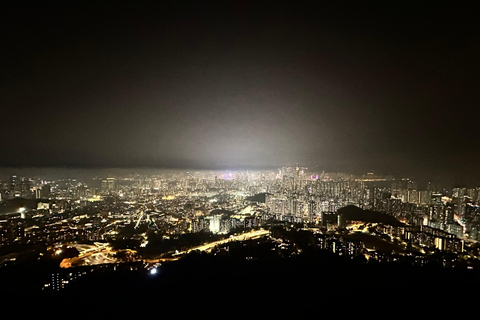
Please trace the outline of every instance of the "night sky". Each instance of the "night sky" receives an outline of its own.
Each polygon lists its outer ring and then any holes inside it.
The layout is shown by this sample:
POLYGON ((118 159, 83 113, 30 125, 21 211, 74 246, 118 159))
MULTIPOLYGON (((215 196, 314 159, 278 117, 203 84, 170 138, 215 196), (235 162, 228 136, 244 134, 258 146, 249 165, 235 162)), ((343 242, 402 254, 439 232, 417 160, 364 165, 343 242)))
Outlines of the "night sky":
POLYGON ((338 3, 334 6, 319 2, 182 1, 147 3, 111 1, 68 4, 38 3, 32 6, 23 4, 1 10, 0 102, 1 140, 0 166, 73 167, 87 168, 110 167, 138 167, 220 169, 255 169, 295 164, 318 165, 320 169, 360 173, 370 171, 387 174, 450 179, 456 182, 480 183, 480 104, 480 9, 478 4, 453 2, 399 3, 360 1, 338 3))

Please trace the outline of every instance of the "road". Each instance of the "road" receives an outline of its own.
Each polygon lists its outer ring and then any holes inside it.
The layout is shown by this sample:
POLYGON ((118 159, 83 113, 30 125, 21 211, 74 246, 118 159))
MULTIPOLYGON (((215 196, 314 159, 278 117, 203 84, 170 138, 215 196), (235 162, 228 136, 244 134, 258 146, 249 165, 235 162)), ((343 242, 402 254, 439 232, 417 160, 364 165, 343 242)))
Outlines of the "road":
POLYGON ((182 255, 196 250, 203 251, 209 251, 216 246, 219 245, 233 241, 238 241, 258 238, 269 234, 268 230, 259 229, 261 230, 252 230, 251 232, 245 233, 220 240, 201 245, 175 254, 174 256, 178 255, 182 255))
POLYGON ((173 256, 169 258, 150 259, 145 261, 152 264, 160 262, 170 261, 174 261, 180 259, 184 255, 196 250, 202 251, 206 251, 208 252, 216 246, 219 245, 234 241, 238 241, 254 239, 262 237, 271 233, 267 230, 261 229, 259 230, 253 230, 249 232, 234 236, 224 239, 215 241, 197 246, 190 249, 173 254, 173 256))
POLYGON ((109 247, 107 243, 95 243, 94 245, 86 244, 73 244, 67 244, 71 247, 75 247, 79 252, 79 256, 69 259, 63 259, 60 265, 63 268, 67 268, 72 266, 72 263, 76 264, 81 262, 82 265, 93 265, 109 263, 114 263, 118 261, 111 256, 116 252, 109 247))
MULTIPOLYGON (((95 245, 83 244, 69 244, 69 246, 76 247, 80 253, 77 257, 62 260, 60 267, 64 268, 68 268, 72 266, 72 263, 79 263, 79 259, 83 261, 82 265, 92 265, 117 262, 117 260, 111 256, 117 251, 112 250, 106 243, 95 243, 95 245)), ((177 260, 181 258, 181 256, 196 250, 208 252, 216 246, 234 241, 239 241, 259 238, 269 234, 269 230, 260 229, 237 235, 224 239, 215 241, 197 246, 187 250, 176 253, 170 258, 149 259, 144 261, 152 264, 160 262, 177 260)))

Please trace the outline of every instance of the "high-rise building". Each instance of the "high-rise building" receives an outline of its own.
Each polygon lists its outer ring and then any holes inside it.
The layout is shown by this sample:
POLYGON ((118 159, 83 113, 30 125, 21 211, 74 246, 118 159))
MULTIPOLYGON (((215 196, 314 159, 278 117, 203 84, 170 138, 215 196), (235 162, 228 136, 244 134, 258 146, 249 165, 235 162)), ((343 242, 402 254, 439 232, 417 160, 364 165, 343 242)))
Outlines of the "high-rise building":
POLYGON ((31 179, 27 178, 23 178, 21 179, 20 188, 20 196, 24 198, 32 198, 32 195, 31 188, 33 184, 33 182, 31 179))
POLYGON ((108 178, 106 179, 102 179, 102 183, 101 186, 102 192, 110 192, 115 190, 116 179, 114 178, 108 178))
POLYGON ((213 215, 207 218, 210 220, 209 226, 209 230, 214 233, 219 233, 220 231, 220 221, 222 216, 217 214, 218 215, 213 215))
POLYGON ((209 230, 209 220, 203 218, 205 217, 201 216, 192 221, 192 232, 197 233, 195 232, 200 232, 205 230, 209 230))
POLYGON ((309 201, 308 206, 308 222, 312 222, 314 221, 315 213, 316 204, 314 200, 313 199, 309 201))
POLYGON ((346 219, 344 214, 338 214, 337 218, 338 228, 340 229, 344 229, 346 226, 346 219))
POLYGON ((10 186, 10 193, 9 197, 11 198, 20 197, 21 193, 21 189, 20 182, 19 178, 15 175, 11 175, 10 186))
POLYGON ((430 205, 432 201, 432 191, 426 190, 424 191, 418 191, 419 200, 419 204, 426 205, 430 205))
POLYGON ((34 199, 40 199, 42 197, 41 194, 41 190, 43 190, 39 187, 34 187, 33 189, 33 193, 34 199))
POLYGON ((50 184, 46 184, 42 186, 41 191, 41 198, 45 198, 47 199, 51 197, 51 188, 50 184))
POLYGON ((291 195, 289 200, 290 204, 290 214, 294 216, 294 218, 297 214, 297 201, 295 193, 294 195, 291 195))

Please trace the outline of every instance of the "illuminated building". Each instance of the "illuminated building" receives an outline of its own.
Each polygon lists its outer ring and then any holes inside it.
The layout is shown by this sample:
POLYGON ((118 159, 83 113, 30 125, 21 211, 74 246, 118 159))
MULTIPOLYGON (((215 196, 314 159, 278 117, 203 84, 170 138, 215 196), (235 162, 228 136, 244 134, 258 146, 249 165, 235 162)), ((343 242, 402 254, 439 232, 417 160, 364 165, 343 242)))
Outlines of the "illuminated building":
POLYGON ((34 188, 33 189, 33 195, 35 199, 40 199, 42 197, 41 194, 41 188, 37 187, 36 187, 34 188))
POLYGON ((289 202, 290 204, 290 214, 295 217, 296 217, 297 213, 297 201, 295 193, 294 195, 290 196, 289 202))
POLYGON ((51 188, 50 184, 46 184, 41 187, 41 198, 47 198, 47 199, 51 197, 51 188))
POLYGON ((347 255, 352 256, 358 256, 360 253, 363 245, 361 241, 357 241, 351 240, 346 242, 346 251, 347 255))
POLYGON ((102 192, 110 192, 115 190, 115 185, 116 179, 114 178, 106 178, 108 179, 103 179, 101 182, 101 186, 102 192))
POLYGON ((192 232, 197 233, 195 232, 200 232, 205 230, 209 230, 210 220, 208 219, 206 219, 202 216, 200 216, 192 221, 192 232))
POLYGON ((312 222, 314 221, 315 211, 316 204, 314 200, 310 200, 308 204, 308 222, 312 222))
POLYGON ((345 214, 338 214, 337 218, 338 226, 339 229, 344 229, 346 226, 346 219, 344 215, 345 214))
POLYGON ((21 193, 20 181, 16 175, 11 175, 10 184, 10 198, 19 197, 21 193))
POLYGON ((210 223, 209 224, 209 230, 214 233, 219 233, 220 231, 220 221, 222 216, 220 215, 213 215, 206 218, 209 219, 210 223))
POLYGON ((245 228, 252 228, 258 226, 258 222, 256 218, 257 217, 248 217, 244 219, 245 228))

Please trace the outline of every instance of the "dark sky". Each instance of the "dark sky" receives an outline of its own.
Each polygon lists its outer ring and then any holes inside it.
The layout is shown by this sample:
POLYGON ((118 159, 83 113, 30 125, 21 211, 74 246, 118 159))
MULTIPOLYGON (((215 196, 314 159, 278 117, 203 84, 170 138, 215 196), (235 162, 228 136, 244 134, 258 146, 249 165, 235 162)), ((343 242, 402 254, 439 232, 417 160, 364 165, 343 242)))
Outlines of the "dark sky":
POLYGON ((479 107, 480 38, 479 7, 455 2, 443 2, 383 4, 368 1, 340 2, 334 6, 318 2, 298 1, 288 2, 212 1, 140 3, 113 2, 69 4, 61 7, 43 3, 33 6, 19 5, 1 10, 1 88, 1 166, 227 168, 262 168, 299 163, 355 173, 370 171, 402 175, 444 177, 458 181, 480 181, 480 144, 479 107))

